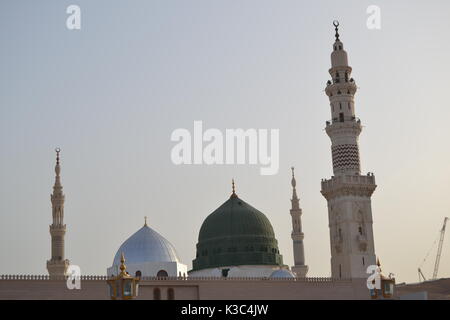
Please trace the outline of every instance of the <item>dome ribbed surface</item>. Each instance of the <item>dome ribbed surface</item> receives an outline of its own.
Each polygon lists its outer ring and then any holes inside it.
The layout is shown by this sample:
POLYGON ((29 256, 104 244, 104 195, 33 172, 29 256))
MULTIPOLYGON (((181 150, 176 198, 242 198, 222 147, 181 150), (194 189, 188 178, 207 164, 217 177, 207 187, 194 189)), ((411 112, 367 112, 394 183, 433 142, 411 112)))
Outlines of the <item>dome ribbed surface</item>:
POLYGON ((277 241, 271 224, 267 217, 261 212, 236 196, 233 196, 223 204, 206 218, 200 229, 197 247, 197 254, 196 258, 193 262, 193 270, 224 266, 247 265, 282 265, 282 257, 279 253, 277 241))
POLYGON ((166 239, 158 233, 146 225, 145 225, 126 240, 119 248, 114 258, 113 265, 120 265, 121 252, 123 252, 125 257, 125 264, 152 262, 179 262, 178 256, 172 244, 166 239))

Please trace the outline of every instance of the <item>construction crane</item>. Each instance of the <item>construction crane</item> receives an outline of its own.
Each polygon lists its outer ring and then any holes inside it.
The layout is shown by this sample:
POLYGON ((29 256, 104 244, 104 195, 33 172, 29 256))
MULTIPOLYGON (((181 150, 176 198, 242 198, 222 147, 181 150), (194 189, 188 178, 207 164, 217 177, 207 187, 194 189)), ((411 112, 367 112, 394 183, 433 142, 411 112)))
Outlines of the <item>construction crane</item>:
POLYGON ((422 282, 427 280, 422 272, 421 268, 419 266, 418 270, 419 278, 419 282, 422 282))
MULTIPOLYGON (((436 257, 435 262, 432 280, 436 280, 439 268, 439 266, 442 250, 444 240, 446 225, 449 218, 445 216, 443 225, 438 236, 439 240, 438 248, 436 257)), ((422 266, 428 257, 430 253, 438 239, 436 239, 433 244, 432 246, 423 260, 422 263, 418 269, 419 278, 419 282, 427 280, 424 275, 421 269, 422 266)))
POLYGON ((445 216, 444 221, 440 234, 440 237, 437 254, 435 262, 434 270, 433 275, 433 280, 437 278, 438 271, 439 267, 440 259, 441 256, 443 243, 445 232, 447 220, 450 218, 446 217, 445 216))

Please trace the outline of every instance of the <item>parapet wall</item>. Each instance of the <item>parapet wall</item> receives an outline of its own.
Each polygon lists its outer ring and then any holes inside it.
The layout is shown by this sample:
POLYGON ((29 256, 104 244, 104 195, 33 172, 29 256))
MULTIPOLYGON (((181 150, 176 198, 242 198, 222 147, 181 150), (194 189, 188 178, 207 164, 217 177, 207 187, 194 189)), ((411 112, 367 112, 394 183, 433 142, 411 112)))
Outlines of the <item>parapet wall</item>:
MULTIPOLYGON (((208 300, 212 299, 225 300, 238 300, 242 299, 269 300, 332 299, 369 299, 369 294, 365 284, 365 279, 335 279, 322 277, 314 278, 290 278, 282 279, 260 278, 216 278, 204 277, 200 278, 170 277, 166 278, 147 277, 140 279, 138 299, 152 300, 158 297, 163 300, 169 299, 169 290, 176 300, 208 300)), ((107 276, 81 276, 81 289, 68 290, 65 277, 59 280, 51 279, 46 275, 0 275, 0 299, 26 299, 30 300, 41 299, 61 300, 80 299, 96 300, 109 299, 106 281, 107 276)))

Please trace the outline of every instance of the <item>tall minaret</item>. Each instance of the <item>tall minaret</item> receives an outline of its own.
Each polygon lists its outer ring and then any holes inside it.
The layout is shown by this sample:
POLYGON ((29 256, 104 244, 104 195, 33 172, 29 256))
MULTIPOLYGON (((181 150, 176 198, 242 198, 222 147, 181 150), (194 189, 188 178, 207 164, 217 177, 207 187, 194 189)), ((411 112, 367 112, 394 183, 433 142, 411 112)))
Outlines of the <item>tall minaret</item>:
POLYGON ((291 202, 291 208, 290 212, 292 219, 292 230, 291 237, 293 241, 294 265, 291 269, 298 277, 305 277, 308 271, 308 267, 305 263, 304 246, 303 242, 304 236, 302 230, 302 226, 301 219, 302 211, 299 205, 299 199, 297 195, 296 188, 296 181, 294 173, 294 167, 292 167, 292 178, 291 183, 293 191, 291 202))
POLYGON ((57 155, 56 159, 55 174, 56 172, 55 183, 53 189, 53 193, 51 196, 53 222, 50 226, 51 242, 51 260, 47 260, 47 267, 50 277, 64 276, 69 265, 69 260, 64 259, 64 238, 66 230, 66 226, 63 221, 64 217, 64 206, 65 196, 63 193, 60 177, 60 148, 55 149, 57 155))
POLYGON ((331 145, 333 168, 334 175, 328 180, 322 180, 321 187, 321 193, 327 199, 330 234, 332 278, 367 278, 367 266, 376 264, 372 223, 371 196, 376 187, 374 174, 361 175, 358 141, 359 135, 362 129, 360 120, 355 116, 354 96, 357 89, 355 82, 351 75, 352 68, 348 64, 347 54, 339 37, 338 28, 339 22, 333 21, 336 33, 331 56, 331 68, 329 72, 333 81, 328 81, 325 91, 330 101, 332 120, 326 122, 326 131, 331 140, 331 145))

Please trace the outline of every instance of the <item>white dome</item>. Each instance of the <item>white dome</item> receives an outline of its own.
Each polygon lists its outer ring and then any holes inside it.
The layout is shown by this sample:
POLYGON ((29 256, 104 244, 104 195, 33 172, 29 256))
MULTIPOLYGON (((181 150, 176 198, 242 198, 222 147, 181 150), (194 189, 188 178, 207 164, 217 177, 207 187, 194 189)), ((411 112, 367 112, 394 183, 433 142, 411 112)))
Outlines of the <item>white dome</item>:
POLYGON ((274 271, 270 276, 270 278, 295 278, 294 274, 290 271, 286 269, 281 269, 274 271))
POLYGON ((121 253, 124 252, 125 264, 131 264, 149 262, 179 262, 179 259, 175 249, 171 243, 157 232, 145 225, 125 241, 118 250, 114 258, 113 265, 120 265, 121 253))

